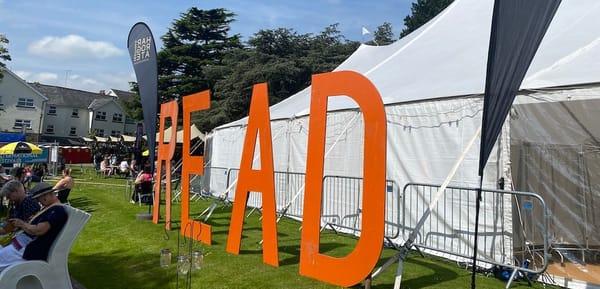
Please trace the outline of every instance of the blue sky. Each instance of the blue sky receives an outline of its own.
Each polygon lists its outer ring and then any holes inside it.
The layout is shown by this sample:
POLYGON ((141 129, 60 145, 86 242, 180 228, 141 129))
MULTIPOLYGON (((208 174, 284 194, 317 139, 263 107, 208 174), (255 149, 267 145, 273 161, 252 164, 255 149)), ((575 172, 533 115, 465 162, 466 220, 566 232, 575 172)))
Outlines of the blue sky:
POLYGON ((8 48, 12 60, 6 63, 8 68, 27 81, 67 87, 89 91, 95 91, 111 89, 129 90, 128 81, 136 81, 127 49, 127 38, 130 28, 139 21, 145 22, 151 29, 160 50, 160 38, 180 15, 193 6, 202 9, 225 8, 237 15, 230 33, 242 35, 245 40, 260 29, 291 28, 300 33, 319 33, 330 24, 339 23, 339 29, 349 40, 370 41, 370 35, 362 35, 361 30, 363 26, 372 31, 385 22, 390 22, 397 38, 403 27, 403 19, 410 11, 412 0, 347 1, 341 0, 304 1, 274 0, 253 1, 217 0, 196 1, 180 0, 141 1, 107 0, 100 1, 78 0, 42 0, 30 1, 0 0, 0 34, 5 34, 10 41, 8 48))

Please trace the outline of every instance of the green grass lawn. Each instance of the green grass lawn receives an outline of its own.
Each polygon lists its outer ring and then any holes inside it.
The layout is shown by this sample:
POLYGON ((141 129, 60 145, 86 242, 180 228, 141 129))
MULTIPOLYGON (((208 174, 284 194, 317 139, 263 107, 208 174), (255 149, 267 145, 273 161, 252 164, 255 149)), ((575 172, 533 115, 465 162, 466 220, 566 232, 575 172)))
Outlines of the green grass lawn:
MULTIPOLYGON (((148 207, 131 204, 125 193, 125 178, 99 178, 89 166, 83 171, 77 166, 73 166, 73 172, 76 182, 69 199, 73 206, 91 213, 92 217, 72 248, 69 260, 70 274, 88 289, 122 289, 185 288, 186 280, 176 275, 175 262, 177 252, 188 252, 190 248, 203 250, 205 254, 203 269, 192 273, 191 288, 341 288, 299 275, 300 223, 284 218, 278 225, 278 242, 280 266, 276 268, 262 263, 262 249, 259 243, 262 235, 260 215, 256 212, 246 218, 239 256, 225 252, 231 208, 218 207, 207 223, 213 227, 213 245, 209 246, 188 240, 179 235, 178 224, 174 223, 172 231, 164 231, 164 222, 156 225, 149 221, 136 219, 136 214, 147 212, 148 207), (167 270, 159 267, 159 251, 168 247, 173 253, 172 264, 167 270)), ((471 273, 452 262, 430 257, 424 258, 415 253, 411 253, 404 268, 402 288, 469 288, 471 273)), ((355 238, 326 231, 322 235, 321 252, 334 256, 343 256, 353 249, 355 238)), ((393 288, 395 265, 374 279, 371 288, 393 288)), ((477 288, 504 288, 505 283, 493 277, 477 274, 477 288)), ((210 200, 192 202, 191 216, 195 217, 211 204, 210 200)), ((385 249, 380 259, 380 264, 394 254, 393 250, 385 249)), ((178 222, 180 218, 178 202, 173 207, 173 221, 178 222)), ((511 288, 530 288, 526 282, 515 282, 511 288)), ((532 288, 543 288, 537 282, 532 288)), ((360 284, 354 288, 363 288, 360 284)))

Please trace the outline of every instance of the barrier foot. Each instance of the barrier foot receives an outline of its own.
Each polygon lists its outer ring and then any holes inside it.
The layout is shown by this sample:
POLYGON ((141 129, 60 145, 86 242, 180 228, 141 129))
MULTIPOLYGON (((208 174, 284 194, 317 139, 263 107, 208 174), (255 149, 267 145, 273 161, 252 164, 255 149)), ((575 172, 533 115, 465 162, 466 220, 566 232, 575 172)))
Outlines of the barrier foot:
POLYGON ((364 281, 364 287, 365 289, 369 289, 371 288, 372 280, 372 275, 371 277, 370 273, 364 281))

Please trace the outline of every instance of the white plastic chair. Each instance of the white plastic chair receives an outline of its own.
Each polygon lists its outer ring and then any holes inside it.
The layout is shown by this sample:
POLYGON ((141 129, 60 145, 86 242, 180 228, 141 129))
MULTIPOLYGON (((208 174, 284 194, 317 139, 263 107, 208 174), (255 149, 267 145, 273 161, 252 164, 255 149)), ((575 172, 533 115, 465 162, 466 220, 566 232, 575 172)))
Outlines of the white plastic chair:
POLYGON ((64 206, 68 216, 66 224, 58 235, 50 249, 47 262, 38 260, 24 261, 9 266, 0 273, 0 287, 4 289, 72 289, 68 266, 68 256, 74 242, 90 218, 90 214, 81 210, 68 206, 64 206))

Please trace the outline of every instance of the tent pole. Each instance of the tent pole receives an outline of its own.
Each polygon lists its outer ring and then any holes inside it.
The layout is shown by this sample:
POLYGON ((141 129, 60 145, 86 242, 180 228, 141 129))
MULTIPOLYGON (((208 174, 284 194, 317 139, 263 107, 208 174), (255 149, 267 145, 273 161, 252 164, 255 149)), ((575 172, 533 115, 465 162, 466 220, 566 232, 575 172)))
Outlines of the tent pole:
POLYGON ((472 289, 476 288, 476 268, 478 241, 478 234, 479 218, 481 198, 482 184, 483 176, 483 172, 479 177, 479 187, 477 191, 476 206, 475 224, 474 233, 473 255, 472 264, 471 287, 472 289))
POLYGON ((458 159, 443 183, 438 190, 432 199, 427 209, 423 214, 414 228, 406 241, 396 254, 380 267, 373 272, 372 278, 374 278, 381 273, 395 262, 398 261, 398 268, 396 274, 394 285, 394 289, 399 289, 401 284, 402 274, 404 262, 407 258, 410 249, 412 248, 419 231, 426 221, 442 195, 475 142, 479 138, 481 131, 481 125, 477 130, 458 159))

